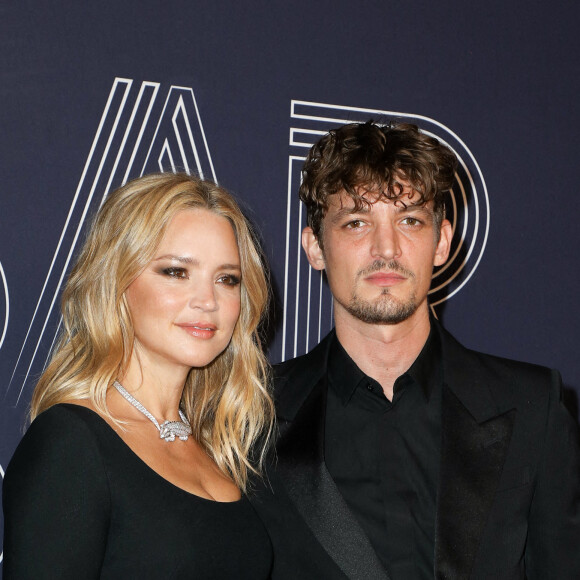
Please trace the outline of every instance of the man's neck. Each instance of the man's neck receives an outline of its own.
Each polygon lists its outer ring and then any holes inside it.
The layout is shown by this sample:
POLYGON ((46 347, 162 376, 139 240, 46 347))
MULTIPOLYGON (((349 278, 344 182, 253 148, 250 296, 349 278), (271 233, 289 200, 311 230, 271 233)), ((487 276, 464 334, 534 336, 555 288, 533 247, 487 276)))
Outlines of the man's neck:
POLYGON ((345 350, 361 370, 381 384, 386 397, 392 401, 394 381, 408 370, 420 353, 427 340, 430 330, 430 324, 427 305, 419 309, 408 319, 395 325, 365 323, 353 317, 348 313, 339 309, 335 310, 335 326, 338 339, 345 350))

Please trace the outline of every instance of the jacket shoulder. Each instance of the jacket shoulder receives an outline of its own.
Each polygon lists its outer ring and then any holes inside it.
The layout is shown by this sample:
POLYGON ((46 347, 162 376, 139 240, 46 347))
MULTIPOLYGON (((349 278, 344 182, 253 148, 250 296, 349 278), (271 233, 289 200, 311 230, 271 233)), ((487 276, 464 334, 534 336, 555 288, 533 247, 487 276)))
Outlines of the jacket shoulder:
POLYGON ((518 361, 466 348, 437 323, 442 342, 443 374, 446 383, 479 423, 511 409, 546 408, 550 400, 560 399, 561 393, 561 379, 559 373, 544 366, 518 361))
POLYGON ((334 330, 308 353, 273 366, 273 383, 274 396, 279 416, 293 416, 296 411, 306 399, 315 385, 321 380, 327 369, 328 352, 334 336, 334 330))
POLYGON ((308 366, 311 352, 276 364, 272 366, 274 382, 277 382, 283 380, 292 373, 294 369, 299 369, 304 366, 308 366))
POLYGON ((301 374, 306 371, 310 374, 315 374, 320 375, 326 368, 327 359, 329 348, 335 335, 333 330, 327 336, 322 339, 320 343, 307 353, 280 363, 273 365, 273 375, 275 383, 283 382, 296 374, 301 374))

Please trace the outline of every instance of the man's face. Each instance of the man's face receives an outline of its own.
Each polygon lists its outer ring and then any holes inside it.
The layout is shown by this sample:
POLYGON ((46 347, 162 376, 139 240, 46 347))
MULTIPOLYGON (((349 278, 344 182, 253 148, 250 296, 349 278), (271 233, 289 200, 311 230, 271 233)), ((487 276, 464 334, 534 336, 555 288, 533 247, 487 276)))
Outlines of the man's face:
POLYGON ((427 314, 427 298, 434 266, 443 264, 448 257, 452 232, 450 223, 445 219, 441 225, 440 236, 436 230, 432 202, 414 206, 410 188, 398 201, 378 201, 370 194, 366 195, 371 204, 355 212, 353 200, 343 192, 331 196, 329 206, 322 224, 323 251, 310 228, 305 228, 302 239, 303 245, 311 265, 318 270, 325 269, 335 304, 335 316, 349 316, 369 324, 397 324, 411 317, 419 310, 427 314))

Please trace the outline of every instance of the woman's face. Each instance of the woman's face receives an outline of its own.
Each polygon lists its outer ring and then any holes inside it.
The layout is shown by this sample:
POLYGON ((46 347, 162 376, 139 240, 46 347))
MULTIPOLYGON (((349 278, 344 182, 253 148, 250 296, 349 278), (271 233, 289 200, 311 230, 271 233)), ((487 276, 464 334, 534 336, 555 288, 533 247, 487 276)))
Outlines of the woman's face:
POLYGON ((240 312, 240 290, 241 274, 239 253, 233 228, 227 219, 206 209, 192 209, 179 212, 171 220, 154 257, 141 274, 131 284, 125 293, 134 326, 135 342, 133 356, 137 355, 142 369, 157 372, 181 370, 187 372, 192 367, 203 367, 215 359, 228 346, 240 312))

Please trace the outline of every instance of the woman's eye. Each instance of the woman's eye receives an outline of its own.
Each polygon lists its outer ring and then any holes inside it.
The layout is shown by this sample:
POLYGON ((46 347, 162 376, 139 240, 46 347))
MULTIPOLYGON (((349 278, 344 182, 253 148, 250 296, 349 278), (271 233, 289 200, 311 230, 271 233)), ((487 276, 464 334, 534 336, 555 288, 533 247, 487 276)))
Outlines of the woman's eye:
POLYGON ((227 286, 231 286, 234 287, 239 285, 241 281, 239 277, 235 275, 229 274, 225 275, 223 275, 218 278, 218 282, 227 286))
POLYGON ((163 270, 163 274, 173 278, 186 279, 188 278, 187 272, 184 268, 176 267, 170 267, 163 270))

